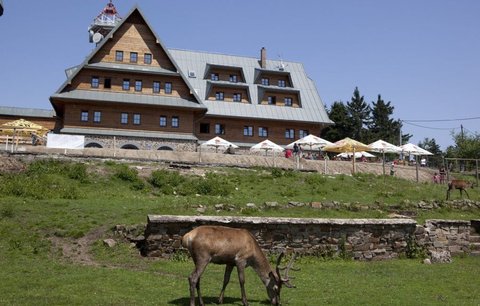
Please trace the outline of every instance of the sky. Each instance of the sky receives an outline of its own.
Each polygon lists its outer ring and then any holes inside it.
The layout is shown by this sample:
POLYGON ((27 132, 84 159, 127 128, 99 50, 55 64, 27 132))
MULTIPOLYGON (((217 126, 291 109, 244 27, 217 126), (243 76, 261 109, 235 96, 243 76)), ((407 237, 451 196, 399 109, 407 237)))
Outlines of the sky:
MULTIPOLYGON (((349 102, 356 86, 367 103, 375 102, 379 94, 394 107, 393 118, 404 121, 402 132, 413 135, 409 142, 417 144, 427 138, 434 138, 443 150, 453 144, 452 133, 460 133, 460 125, 465 133, 480 133, 480 17, 480 0, 410 0, 396 1, 374 0, 241 0, 180 0, 170 1, 148 0, 112 0, 123 17, 137 4, 167 48, 182 49, 254 57, 259 57, 261 48, 266 47, 268 59, 300 62, 316 85, 323 102, 328 108, 335 101, 349 102)), ((88 42, 87 28, 109 0, 51 0, 45 1, 23 0, 4 0, 4 15, 0 17, 0 105, 30 108, 51 109, 49 98, 66 79, 65 69, 80 64, 95 46, 88 42)))

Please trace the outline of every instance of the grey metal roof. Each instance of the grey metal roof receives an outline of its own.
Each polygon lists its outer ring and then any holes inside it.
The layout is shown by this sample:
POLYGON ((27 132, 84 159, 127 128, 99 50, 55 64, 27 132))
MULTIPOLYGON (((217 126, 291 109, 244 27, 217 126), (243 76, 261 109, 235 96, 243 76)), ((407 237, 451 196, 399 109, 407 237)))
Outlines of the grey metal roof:
POLYGON ((154 67, 142 65, 138 65, 124 64, 116 63, 100 62, 98 63, 89 64, 85 65, 86 68, 104 70, 122 71, 129 72, 155 74, 164 75, 179 76, 181 75, 177 72, 169 70, 159 67, 154 67))
POLYGON ((116 129, 115 130, 109 129, 81 128, 64 128, 60 130, 60 132, 66 134, 97 135, 110 136, 140 137, 151 138, 163 139, 186 140, 190 140, 194 141, 198 140, 195 136, 191 134, 174 133, 170 133, 147 131, 124 130, 116 129))
POLYGON ((55 114, 55 111, 51 110, 42 109, 26 108, 13 107, 5 106, 0 106, 0 114, 2 115, 6 115, 20 117, 31 117, 50 118, 54 118, 55 114))
POLYGON ((199 109, 205 109, 205 106, 192 101, 176 97, 170 97, 162 95, 148 95, 128 93, 108 92, 102 91, 80 90, 67 91, 69 92, 57 93, 51 96, 54 98, 58 98, 72 100, 86 100, 117 103, 129 103, 149 105, 160 106, 166 106, 199 109))
MULTIPOLYGON (((203 104, 209 108, 206 115, 278 120, 282 120, 329 124, 333 123, 328 117, 323 103, 312 80, 307 76, 302 64, 293 62, 267 60, 267 69, 260 69, 258 58, 236 56, 213 53, 173 49, 169 49, 169 53, 173 56, 182 73, 186 75, 188 71, 195 71, 197 76, 204 76, 209 66, 217 66, 237 67, 242 69, 251 99, 251 104, 219 101, 203 100, 203 104), (271 89, 295 92, 299 92, 302 107, 299 108, 259 104, 259 90, 271 89), (290 75, 293 88, 282 88, 275 86, 262 86, 255 83, 255 79, 258 75, 259 71, 290 75), (283 64, 285 71, 279 71, 278 67, 283 64)), ((204 78, 198 77, 196 78, 188 78, 188 81, 200 97, 206 97, 210 82, 204 78)))

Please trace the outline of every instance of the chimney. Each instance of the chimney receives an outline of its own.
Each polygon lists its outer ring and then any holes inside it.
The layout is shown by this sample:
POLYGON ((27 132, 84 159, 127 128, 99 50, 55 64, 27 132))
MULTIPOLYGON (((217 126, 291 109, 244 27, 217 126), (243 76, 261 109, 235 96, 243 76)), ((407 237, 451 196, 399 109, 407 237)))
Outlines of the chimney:
POLYGON ((266 68, 266 48, 264 47, 262 47, 261 51, 260 64, 261 68, 266 68))

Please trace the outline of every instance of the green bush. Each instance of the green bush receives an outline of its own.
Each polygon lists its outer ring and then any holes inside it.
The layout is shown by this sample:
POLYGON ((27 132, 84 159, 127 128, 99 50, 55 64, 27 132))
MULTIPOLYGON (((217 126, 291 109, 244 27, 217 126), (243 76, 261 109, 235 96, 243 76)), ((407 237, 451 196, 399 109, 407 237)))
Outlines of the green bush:
POLYGON ((116 169, 114 175, 115 177, 128 182, 135 182, 139 180, 138 176, 138 172, 136 169, 128 167, 127 165, 119 165, 116 169))
POLYGON ((149 181, 153 186, 158 188, 162 188, 167 185, 174 187, 176 187, 183 183, 186 179, 181 176, 178 172, 171 172, 167 170, 155 170, 157 171, 153 171, 150 177, 149 181))

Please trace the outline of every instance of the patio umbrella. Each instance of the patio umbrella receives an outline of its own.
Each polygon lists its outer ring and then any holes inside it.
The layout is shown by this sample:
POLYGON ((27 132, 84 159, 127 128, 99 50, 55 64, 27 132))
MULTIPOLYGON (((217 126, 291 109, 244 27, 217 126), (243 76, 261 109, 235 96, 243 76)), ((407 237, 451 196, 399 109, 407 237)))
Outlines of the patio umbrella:
POLYGON ((218 148, 226 148, 230 146, 231 146, 234 148, 239 148, 239 147, 232 143, 220 137, 217 136, 201 144, 201 146, 206 146, 215 147, 216 151, 215 150, 216 154, 218 152, 218 148))
POLYGON ((419 155, 433 155, 432 153, 418 146, 411 143, 408 143, 399 147, 403 150, 401 151, 414 155, 418 156, 419 155))
POLYGON ((17 135, 17 132, 24 135, 24 136, 28 136, 30 133, 35 132, 40 133, 42 137, 48 130, 44 127, 35 123, 28 121, 24 119, 20 119, 5 123, 0 126, 0 129, 3 134, 13 134, 12 145, 12 153, 14 149, 15 136, 17 135))
POLYGON ((368 145, 371 149, 371 151, 376 152, 382 153, 383 157, 382 165, 383 169, 383 175, 385 175, 385 153, 398 153, 402 152, 402 148, 399 147, 387 142, 383 140, 378 140, 368 145))
POLYGON ((284 148, 267 139, 261 142, 256 144, 249 149, 252 151, 259 151, 263 150, 265 151, 265 155, 267 155, 267 153, 270 149, 273 152, 281 152, 285 149, 284 148))
MULTIPOLYGON (((324 147, 323 148, 324 151, 331 152, 341 153, 348 152, 353 152, 354 155, 356 153, 354 152, 365 151, 370 151, 370 147, 367 146, 367 145, 360 142, 347 137, 332 144, 333 145, 328 145, 324 147)), ((352 161, 353 168, 352 172, 354 175, 355 171, 355 158, 353 158, 352 161)))
POLYGON ((326 140, 312 134, 310 134, 306 136, 293 142, 285 147, 290 149, 293 148, 294 144, 305 146, 307 145, 311 148, 309 149, 312 150, 320 149, 327 145, 331 145, 332 143, 326 140))
POLYGON ((418 156, 421 155, 433 155, 432 153, 418 146, 411 143, 407 143, 407 144, 400 146, 401 147, 403 152, 414 155, 415 156, 416 172, 416 178, 417 182, 419 181, 418 174, 418 156))
MULTIPOLYGON (((374 155, 364 151, 360 151, 362 152, 355 152, 355 158, 360 158, 363 156, 367 158, 372 158, 376 156, 374 155)), ((348 158, 353 156, 353 153, 351 152, 343 152, 345 153, 341 153, 335 156, 343 158, 348 158)))

